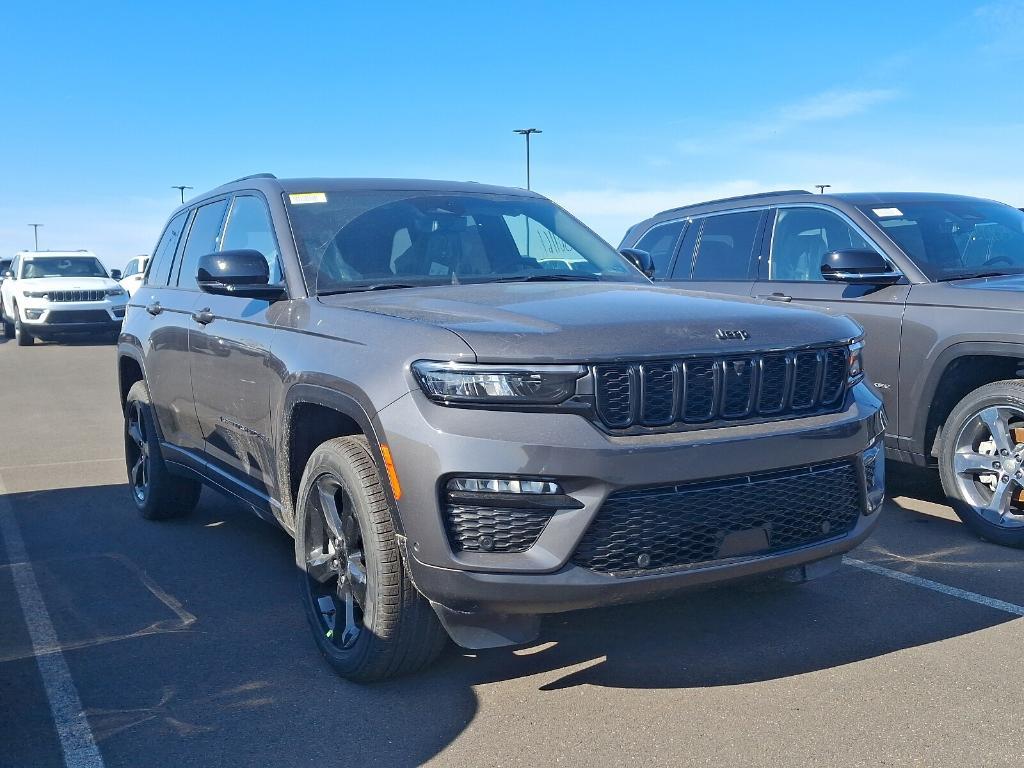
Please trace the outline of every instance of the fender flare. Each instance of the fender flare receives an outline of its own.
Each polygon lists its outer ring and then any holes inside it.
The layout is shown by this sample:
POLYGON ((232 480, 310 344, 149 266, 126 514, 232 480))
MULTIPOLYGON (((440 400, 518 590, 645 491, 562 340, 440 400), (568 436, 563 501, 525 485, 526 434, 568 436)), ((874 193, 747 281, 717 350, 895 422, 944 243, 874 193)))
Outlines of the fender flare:
POLYGON ((1024 344, 1013 342, 981 341, 963 341, 951 344, 939 353, 919 388, 910 392, 910 401, 918 403, 914 416, 910 443, 912 452, 924 455, 928 454, 932 447, 926 445, 928 421, 939 384, 950 364, 959 358, 975 355, 1016 358, 1024 359, 1024 344))
POLYGON ((295 512, 291 496, 291 480, 289 446, 291 435, 291 424, 293 411, 299 404, 313 404, 330 408, 352 419, 366 437, 379 474, 386 481, 382 483, 388 501, 395 513, 396 533, 405 536, 398 504, 389 481, 381 447, 386 442, 384 430, 369 399, 359 389, 342 380, 317 374, 316 381, 302 381, 292 384, 286 391, 281 410, 282 415, 281 428, 275 432, 276 442, 277 470, 282 506, 293 524, 295 512))

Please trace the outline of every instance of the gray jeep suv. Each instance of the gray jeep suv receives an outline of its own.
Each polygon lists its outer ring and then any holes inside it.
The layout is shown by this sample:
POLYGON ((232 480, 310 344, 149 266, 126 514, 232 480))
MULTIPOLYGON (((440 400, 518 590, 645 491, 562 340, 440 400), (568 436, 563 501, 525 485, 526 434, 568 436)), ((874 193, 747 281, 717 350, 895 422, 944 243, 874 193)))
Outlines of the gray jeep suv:
POLYGON ((1024 547, 1024 212, 994 201, 953 195, 907 193, 816 195, 799 190, 720 200, 666 211, 631 228, 621 245, 652 253, 655 279, 688 289, 755 297, 853 316, 866 330, 865 368, 870 382, 883 399, 890 419, 886 442, 890 458, 923 466, 936 466, 954 509, 968 526, 983 537, 1005 545, 1024 547))
POLYGON ((303 605, 321 651, 339 673, 353 680, 379 679, 421 668, 438 654, 447 635, 470 649, 525 642, 537 637, 540 614, 662 596, 695 585, 774 573, 794 582, 828 571, 873 529, 883 494, 883 408, 860 374, 861 329, 851 320, 747 301, 698 299, 651 283, 636 267, 562 209, 534 193, 477 184, 396 180, 282 179, 262 175, 231 182, 188 203, 173 213, 130 306, 118 347, 130 494, 144 518, 165 518, 190 512, 204 483, 226 492, 293 535, 303 605))

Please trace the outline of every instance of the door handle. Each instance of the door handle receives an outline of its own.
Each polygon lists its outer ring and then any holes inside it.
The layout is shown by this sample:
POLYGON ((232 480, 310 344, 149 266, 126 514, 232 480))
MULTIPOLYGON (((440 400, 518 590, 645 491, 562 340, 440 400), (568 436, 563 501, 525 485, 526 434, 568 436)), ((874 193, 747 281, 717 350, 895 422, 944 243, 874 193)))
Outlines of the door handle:
POLYGON ((192 313, 192 317, 198 324, 206 325, 212 322, 216 318, 210 309, 211 308, 204 308, 192 313))
POLYGON ((757 295, 756 298, 774 301, 788 302, 792 302, 792 297, 780 292, 772 292, 774 293, 757 295))
POLYGON ((146 310, 151 316, 156 316, 162 313, 163 309, 159 302, 152 302, 146 306, 146 310))

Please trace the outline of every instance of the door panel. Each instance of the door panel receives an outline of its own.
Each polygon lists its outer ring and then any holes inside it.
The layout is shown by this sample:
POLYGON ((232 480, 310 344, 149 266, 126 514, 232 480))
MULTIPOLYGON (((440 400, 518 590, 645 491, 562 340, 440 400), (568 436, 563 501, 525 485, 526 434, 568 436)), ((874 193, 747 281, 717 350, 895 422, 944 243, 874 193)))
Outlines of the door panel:
MULTIPOLYGON (((222 470, 271 498, 277 497, 273 442, 274 438, 270 404, 272 396, 283 385, 272 355, 271 304, 267 301, 201 293, 196 310, 208 312, 203 323, 193 320, 190 342, 192 379, 197 414, 205 440, 208 459, 222 470)), ((267 258, 271 283, 280 281, 281 273, 277 242, 266 205, 262 198, 249 194, 238 194, 232 200, 220 245, 221 249, 256 249, 267 258)))
POLYGON ((821 277, 820 266, 825 253, 842 248, 868 248, 883 252, 859 230, 836 212, 817 206, 779 208, 766 236, 766 258, 761 260, 761 277, 753 286, 752 294, 763 299, 784 301, 831 314, 848 315, 862 325, 865 331, 864 367, 868 381, 885 404, 892 430, 898 423, 899 353, 902 320, 910 288, 909 282, 881 287, 828 282, 821 277))

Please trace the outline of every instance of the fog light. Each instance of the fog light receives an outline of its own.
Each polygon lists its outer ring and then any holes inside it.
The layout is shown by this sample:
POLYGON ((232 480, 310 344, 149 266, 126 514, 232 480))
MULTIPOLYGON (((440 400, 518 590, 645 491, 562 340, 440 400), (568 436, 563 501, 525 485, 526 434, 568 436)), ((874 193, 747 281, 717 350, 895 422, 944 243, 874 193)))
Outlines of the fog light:
POLYGON ((867 514, 872 514, 880 508, 884 500, 885 494, 885 452, 883 440, 879 439, 876 443, 865 451, 862 455, 862 463, 866 490, 867 514))
POLYGON ((562 491, 558 484, 550 481, 510 479, 504 478, 453 478, 448 483, 448 490, 478 493, 548 494, 561 494, 562 491))
POLYGON ((26 318, 30 320, 39 320, 45 311, 44 309, 25 309, 25 314, 26 318))

